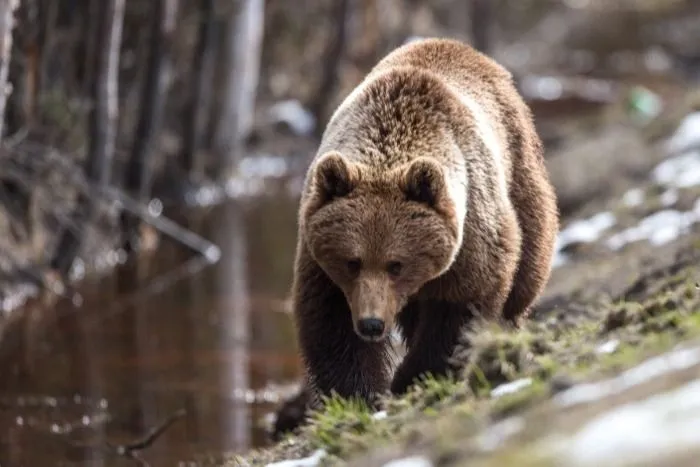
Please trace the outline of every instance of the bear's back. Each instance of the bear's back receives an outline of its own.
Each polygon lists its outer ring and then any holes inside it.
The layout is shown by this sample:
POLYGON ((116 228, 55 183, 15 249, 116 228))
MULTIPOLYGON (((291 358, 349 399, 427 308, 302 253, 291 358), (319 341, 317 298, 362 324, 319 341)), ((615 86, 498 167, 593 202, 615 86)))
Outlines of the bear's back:
POLYGON ((509 71, 494 61, 468 45, 452 39, 430 38, 416 40, 399 47, 390 53, 374 66, 369 76, 384 72, 397 67, 413 67, 433 73, 455 86, 466 92, 470 87, 472 92, 480 90, 484 86, 502 80, 509 82, 513 79, 509 71))

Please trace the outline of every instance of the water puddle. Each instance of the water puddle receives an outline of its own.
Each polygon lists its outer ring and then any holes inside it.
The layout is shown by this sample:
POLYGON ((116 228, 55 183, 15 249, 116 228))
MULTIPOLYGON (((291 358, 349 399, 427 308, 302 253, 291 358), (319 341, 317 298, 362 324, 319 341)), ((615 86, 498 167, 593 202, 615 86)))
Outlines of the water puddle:
POLYGON ((137 465, 136 456, 153 465, 185 465, 203 452, 242 451, 268 443, 261 422, 278 401, 295 391, 300 368, 286 299, 291 278, 296 235, 296 199, 268 193, 246 201, 245 207, 230 203, 209 208, 209 212, 175 220, 221 247, 221 260, 214 266, 166 238, 155 255, 119 266, 115 274, 86 281, 79 291, 83 304, 64 299, 48 307, 34 300, 16 314, 0 340, 0 447, 0 465, 137 465))

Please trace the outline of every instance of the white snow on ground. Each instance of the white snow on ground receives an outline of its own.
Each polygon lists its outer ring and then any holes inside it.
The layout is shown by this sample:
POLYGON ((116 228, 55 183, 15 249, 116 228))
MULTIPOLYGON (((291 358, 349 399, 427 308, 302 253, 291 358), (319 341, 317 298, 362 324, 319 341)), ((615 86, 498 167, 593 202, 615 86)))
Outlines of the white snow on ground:
POLYGON ((694 112, 685 117, 677 129, 675 133, 671 136, 667 142, 667 146, 668 150, 674 153, 680 152, 700 143, 700 112, 694 112))
POLYGON ((320 462, 326 455, 326 450, 320 449, 314 452, 308 457, 299 459, 291 460, 285 460, 277 462, 267 464, 266 467, 316 467, 320 462))
POLYGON ((562 460, 564 464, 577 467, 599 466, 660 465, 670 456, 697 448, 700 443, 700 380, 695 380, 679 388, 636 402, 626 404, 608 411, 596 417, 581 428, 565 446, 562 460))
POLYGON ((561 250, 570 244, 580 242, 596 242, 604 232, 616 224, 616 217, 610 212, 601 212, 587 219, 582 219, 573 221, 565 228, 560 231, 557 240, 555 256, 553 260, 553 266, 556 267, 566 263, 567 259, 561 250))
POLYGON ((558 238, 558 250, 572 243, 579 242, 592 242, 597 240, 604 231, 615 225, 616 219, 612 213, 608 212, 601 212, 587 219, 577 220, 572 222, 565 228, 560 231, 558 238))
POLYGON ((681 211, 668 209, 656 212, 642 219, 637 225, 616 233, 607 239, 605 243, 611 250, 618 250, 629 243, 641 240, 646 240, 654 246, 660 246, 668 243, 678 238, 681 234, 686 233, 691 226, 700 221, 700 199, 697 199, 692 210, 688 211, 681 211))
POLYGON ((614 352, 619 346, 620 342, 616 339, 612 339, 600 345, 596 348, 596 352, 600 354, 609 354, 614 352))
POLYGON ((691 348, 677 349, 649 359, 634 367, 625 371, 614 377, 602 381, 579 384, 557 394, 553 398, 554 402, 564 407, 593 402, 612 395, 618 394, 633 387, 667 375, 672 372, 686 369, 700 364, 700 348, 691 348))
MULTIPOLYGON (((667 142, 667 148, 671 153, 678 154, 659 163, 651 172, 650 177, 652 181, 667 189, 660 195, 661 204, 668 208, 679 200, 679 189, 692 187, 700 185, 700 111, 687 116, 667 142)), ((669 243, 688 231, 695 223, 700 222, 700 198, 690 211, 680 211, 672 209, 663 209, 640 220, 636 225, 613 234, 605 240, 606 246, 614 251, 619 249, 632 242, 647 240, 652 246, 659 246, 669 243)), ((577 242, 595 242, 609 229, 616 224, 615 216, 609 212, 602 212, 587 219, 578 220, 571 223, 559 233, 556 250, 552 266, 557 267, 566 263, 568 259, 562 251, 567 245, 577 242)), ((634 188, 627 191, 622 198, 622 203, 628 207, 639 206, 644 200, 644 192, 639 188, 634 188)))
POLYGON ((689 152, 667 159, 658 164, 651 172, 652 180, 667 187, 682 188, 700 185, 700 150, 694 150, 689 152))
POLYGON ((632 188, 626 192, 623 196, 622 201, 625 206, 630 207, 634 207, 638 206, 642 204, 644 200, 644 193, 642 189, 638 188, 632 188))
POLYGON ((533 380, 530 378, 522 378, 517 380, 510 382, 502 384, 493 389, 490 394, 492 398, 496 398, 501 397, 505 395, 515 393, 531 385, 533 380))
POLYGON ((434 464, 427 458, 423 456, 412 456, 390 461, 383 464, 383 467, 433 467, 434 464))
POLYGON ((672 205, 676 203, 679 198, 679 194, 677 189, 673 188, 669 188, 660 195, 660 200, 663 206, 667 207, 672 205))

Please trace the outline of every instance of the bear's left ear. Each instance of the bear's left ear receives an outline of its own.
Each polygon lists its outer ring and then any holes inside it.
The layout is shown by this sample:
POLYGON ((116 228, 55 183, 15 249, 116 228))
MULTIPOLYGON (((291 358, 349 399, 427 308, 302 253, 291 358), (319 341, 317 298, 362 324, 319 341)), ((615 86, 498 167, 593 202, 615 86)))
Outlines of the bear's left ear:
POLYGON ((447 194, 447 189, 442 171, 438 163, 430 159, 421 157, 412 161, 406 170, 403 179, 403 184, 402 188, 406 195, 407 199, 428 205, 433 208, 437 208, 441 203, 447 194))
POLYGON ((357 181, 357 177, 355 172, 348 162, 343 158, 341 154, 335 151, 331 151, 322 155, 319 159, 316 164, 314 176, 314 186, 317 194, 321 197, 320 202, 324 203, 336 198, 345 196, 351 192, 355 186, 357 181))

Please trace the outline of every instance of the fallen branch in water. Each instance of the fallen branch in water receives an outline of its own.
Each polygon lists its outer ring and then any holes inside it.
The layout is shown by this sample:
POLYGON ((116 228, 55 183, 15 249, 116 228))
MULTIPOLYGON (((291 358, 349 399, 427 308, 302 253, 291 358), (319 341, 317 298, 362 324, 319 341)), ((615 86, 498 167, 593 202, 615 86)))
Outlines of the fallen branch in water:
POLYGON ((186 413, 186 409, 180 409, 172 414, 158 425, 154 427, 144 436, 128 444, 114 446, 110 443, 106 444, 114 449, 118 455, 138 460, 147 466, 147 463, 138 457, 138 452, 151 446, 174 422, 183 417, 186 413))
POLYGON ((149 464, 139 456, 140 451, 152 446, 155 441, 171 426, 179 419, 186 415, 186 411, 184 408, 178 410, 169 416, 159 424, 149 430, 146 434, 139 438, 126 444, 113 444, 108 441, 102 446, 97 446, 92 443, 85 443, 69 442, 71 448, 78 449, 103 449, 108 452, 121 457, 125 457, 137 461, 140 465, 149 466, 149 464))

